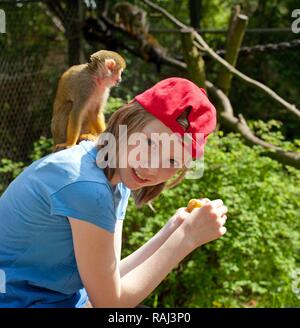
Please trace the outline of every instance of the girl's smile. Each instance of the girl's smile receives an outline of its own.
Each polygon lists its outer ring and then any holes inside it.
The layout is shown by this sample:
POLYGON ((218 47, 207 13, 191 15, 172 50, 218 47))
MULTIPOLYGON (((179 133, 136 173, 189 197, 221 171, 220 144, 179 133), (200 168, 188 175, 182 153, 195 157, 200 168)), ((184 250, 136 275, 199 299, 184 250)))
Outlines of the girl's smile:
POLYGON ((173 134, 172 130, 157 119, 153 119, 140 131, 145 137, 140 147, 141 151, 134 158, 129 154, 138 146, 134 145, 127 145, 127 153, 124 154, 124 149, 119 149, 119 153, 120 159, 125 156, 127 156, 125 163, 127 163, 127 167, 117 167, 114 175, 111 180, 111 184, 114 185, 122 181, 126 186, 132 190, 136 190, 143 187, 156 185, 165 182, 176 174, 179 168, 173 163, 183 163, 184 156, 189 156, 182 146, 179 141, 176 141, 173 146, 170 146, 170 150, 163 149, 163 145, 152 137, 153 134, 160 135, 163 133, 169 136, 173 134), (153 150, 155 150, 155 156, 158 156, 158 166, 151 167, 151 155, 153 158, 153 150), (146 154, 148 154, 147 163, 140 159, 146 154))

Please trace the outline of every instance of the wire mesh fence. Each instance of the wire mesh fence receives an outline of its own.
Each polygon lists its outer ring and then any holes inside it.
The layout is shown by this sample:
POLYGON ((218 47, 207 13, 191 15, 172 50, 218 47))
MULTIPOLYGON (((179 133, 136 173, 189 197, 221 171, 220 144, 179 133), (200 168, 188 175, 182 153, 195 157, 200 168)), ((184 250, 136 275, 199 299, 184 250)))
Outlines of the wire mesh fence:
POLYGON ((3 169, 5 160, 10 160, 14 162, 22 162, 26 165, 30 163, 29 155, 32 151, 33 143, 42 136, 51 137, 50 126, 54 94, 56 90, 57 80, 62 72, 66 67, 67 56, 65 46, 62 39, 57 32, 54 25, 44 12, 43 2, 25 3, 0 3, 0 7, 5 11, 6 19, 6 34, 0 34, 0 194, 13 178, 11 173, 3 169), (45 30, 39 30, 38 26, 41 20, 45 20, 45 30))

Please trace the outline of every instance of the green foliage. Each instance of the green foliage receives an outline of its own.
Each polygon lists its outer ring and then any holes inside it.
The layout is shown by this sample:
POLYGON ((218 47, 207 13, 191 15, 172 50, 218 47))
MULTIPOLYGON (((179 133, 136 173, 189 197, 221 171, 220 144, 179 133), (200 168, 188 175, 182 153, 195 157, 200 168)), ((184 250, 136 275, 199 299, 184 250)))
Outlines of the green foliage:
MULTIPOLYGON (((300 73, 299 67, 298 52, 296 48, 283 51, 278 50, 276 51, 257 52, 250 55, 240 55, 237 65, 237 68, 251 77, 267 85, 283 98, 298 107, 299 101, 297 85, 299 85, 300 73)), ((283 122, 282 131, 286 139, 300 139, 299 124, 295 119, 295 115, 288 112, 285 108, 269 98, 262 91, 254 89, 243 83, 238 79, 234 78, 230 96, 234 108, 236 108, 236 112, 241 111, 246 119, 251 119, 256 120, 261 119, 265 121, 273 119, 279 120, 283 122)), ((295 0, 280 0, 260 1, 256 0, 246 1, 241 1, 243 9, 249 17, 249 28, 277 28, 290 27, 293 20, 291 16, 292 11, 299 6, 299 1, 295 0)), ((288 42, 298 37, 293 33, 246 33, 243 46, 251 46, 261 44, 288 42)))
POLYGON ((18 174, 22 173, 21 172, 24 168, 24 163, 22 162, 13 162, 12 160, 3 158, 5 159, 1 159, 1 162, 0 173, 11 173, 12 178, 15 178, 18 174))
POLYGON ((9 159, 5 158, 2 158, 0 162, 0 196, 7 186, 7 182, 6 184, 5 181, 11 181, 15 178, 16 178, 18 174, 20 174, 25 167, 25 164, 22 162, 15 162, 9 159))
MULTIPOLYGON (((145 303, 154 307, 286 307, 300 306, 300 302, 291 289, 291 273, 300 266, 300 224, 299 220, 300 172, 292 167, 283 166, 272 159, 260 155, 263 150, 259 147, 250 148, 242 143, 238 135, 232 133, 225 136, 220 132, 210 137, 206 147, 204 176, 199 180, 185 180, 177 187, 163 193, 154 204, 155 214, 147 207, 141 210, 136 209, 131 198, 129 202, 123 234, 123 258, 139 247, 155 234, 174 213, 176 209, 185 205, 191 197, 207 197, 211 199, 221 198, 229 209, 227 225, 228 232, 224 237, 201 247, 188 256, 168 275, 164 281, 147 299, 145 303)), ((12 180, 26 167, 25 163, 2 159, 1 163, 0 174, 9 174, 12 180)), ((50 153, 53 145, 52 140, 42 137, 34 146, 30 158, 36 160, 50 153)), ((273 122, 265 124, 252 122, 257 128, 256 132, 265 131, 277 125, 273 122)), ((120 105, 116 99, 116 108, 120 105)), ((275 133, 273 142, 277 142, 275 133)))
MULTIPOLYGON (((49 40, 54 40, 57 36, 58 32, 53 28, 53 24, 50 16, 45 14, 46 6, 42 4, 32 3, 25 4, 20 2, 16 3, 15 1, 9 2, 1 3, 1 8, 6 12, 6 33, 1 35, 0 41, 0 45, 5 47, 6 55, 9 54, 19 55, 19 53, 26 54, 32 60, 34 55, 36 61, 40 57, 44 57, 50 45, 49 40)), ((24 65, 23 70, 27 69, 24 65)))
POLYGON ((226 235, 218 240, 207 244, 194 251, 169 274, 161 285, 150 295, 145 303, 151 306, 177 307, 283 307, 300 306, 300 302, 291 289, 291 274, 300 264, 300 224, 299 220, 300 172, 290 167, 285 167, 268 157, 260 156, 261 147, 250 148, 242 143, 238 135, 230 133, 223 138, 221 130, 218 135, 210 137, 206 148, 204 176, 199 180, 186 180, 179 186, 162 194, 154 204, 156 210, 154 214, 147 208, 137 211, 131 198, 128 206, 124 235, 124 256, 139 247, 155 233, 179 207, 185 206, 190 198, 199 197, 207 197, 211 199, 221 198, 229 209, 226 235))
MULTIPOLYGON (((202 247, 191 254, 168 275, 163 283, 146 299, 149 306, 204 307, 232 307, 236 306, 281 307, 300 306, 299 301, 291 290, 291 271, 300 267, 299 208, 300 191, 299 187, 300 173, 292 167, 284 166, 264 156, 261 147, 246 147, 238 135, 230 134, 225 137, 220 133, 210 138, 206 148, 204 177, 199 180, 186 180, 178 187, 163 193, 155 203, 156 213, 152 213, 148 207, 138 211, 130 199, 123 236, 123 256, 127 255, 145 242, 162 226, 178 207, 184 206, 191 197, 221 198, 229 208, 227 228, 228 232, 223 238, 202 247)), ((31 72, 30 68, 43 66, 43 70, 49 70, 47 92, 41 96, 46 102, 39 106, 25 134, 31 148, 32 140, 43 133, 49 135, 52 104, 58 77, 63 71, 62 63, 66 61, 66 41, 56 28, 49 14, 45 15, 45 7, 37 3, 22 4, 18 3, 3 6, 7 14, 7 31, 0 40, 0 47, 5 48, 5 56, 15 56, 14 74, 31 72), (46 133, 36 126, 41 122, 46 133), (30 132, 32 139, 27 138, 30 132)), ((287 150, 299 151, 299 125, 294 116, 272 101, 261 92, 234 78, 230 98, 237 114, 240 110, 246 118, 256 120, 250 122, 251 128, 263 139, 287 150)), ((232 4, 241 3, 243 12, 250 16, 249 27, 290 27, 292 9, 297 8, 297 0, 248 1, 244 0, 202 0, 201 28, 226 28, 232 4)), ((290 102, 298 104, 300 70, 297 50, 282 52, 262 53, 246 56, 241 55, 237 67, 246 74, 266 84, 290 102)), ((118 87, 112 89, 111 95, 129 100, 161 79, 171 76, 181 76, 181 72, 163 65, 158 73, 158 68, 124 51, 128 67, 125 71, 123 83, 118 87)), ((3 158, 0 163, 0 193, 6 188, 7 176, 11 182, 29 163, 3 158)), ((182 60, 182 46, 179 34, 167 33, 153 33, 159 42, 168 49, 168 55, 182 60)), ((20 88, 18 95, 13 95, 11 102, 5 102, 1 109, 3 117, 15 110, 18 114, 19 122, 24 123, 21 114, 30 107, 20 101, 18 106, 13 102, 17 96, 23 101, 23 92, 29 100, 37 98, 34 93, 30 94, 25 88, 20 88)), ((249 34, 245 36, 243 46, 273 42, 288 41, 296 37, 291 34, 249 34)), ((173 1, 155 0, 159 4, 185 23, 189 25, 188 1, 173 1)), ((159 14, 142 5, 139 1, 131 1, 147 10, 152 28, 174 28, 173 24, 159 14)), ((52 139, 41 138, 34 146, 30 159, 35 160, 51 152, 52 139)), ((214 49, 224 48, 226 34, 202 34, 214 49)), ((10 144, 16 128, 9 116, 2 138, 3 145, 10 144)), ((212 60, 206 60, 208 80, 215 81, 219 68, 212 60)), ((122 99, 110 97, 107 112, 108 116, 123 104, 122 99)), ((94 51, 107 45, 96 43, 94 51)), ((10 150, 21 143, 13 140, 10 150)), ((36 84, 42 84, 39 77, 36 84)))
POLYGON ((47 155, 51 153, 53 148, 53 142, 52 138, 47 138, 42 136, 39 140, 35 142, 33 146, 33 150, 29 157, 33 161, 40 159, 42 157, 47 155))
POLYGON ((120 98, 116 97, 110 97, 108 100, 105 110, 105 115, 109 116, 108 117, 115 111, 124 105, 124 101, 120 98))
POLYGON ((256 135, 265 141, 270 143, 281 148, 286 151, 290 151, 299 152, 300 150, 300 139, 296 139, 292 141, 288 141, 283 134, 283 123, 280 121, 272 120, 265 122, 261 120, 251 121, 249 119, 249 125, 256 135))
MULTIPOLYGON (((22 171, 26 168, 27 164, 21 161, 14 161, 10 159, 4 158, 0 162, 0 196, 2 192, 3 193, 8 184, 7 181, 9 182, 16 178, 22 171)), ((33 161, 38 160, 38 159, 47 155, 52 152, 53 144, 53 140, 50 138, 46 138, 42 136, 40 139, 33 144, 33 149, 29 157, 33 161)))

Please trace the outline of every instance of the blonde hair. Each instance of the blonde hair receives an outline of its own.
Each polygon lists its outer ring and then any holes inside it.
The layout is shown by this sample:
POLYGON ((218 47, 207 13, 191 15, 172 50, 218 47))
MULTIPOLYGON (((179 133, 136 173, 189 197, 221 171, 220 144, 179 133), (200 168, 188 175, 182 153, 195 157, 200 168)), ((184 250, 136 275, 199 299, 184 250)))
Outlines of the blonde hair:
MULTIPOLYGON (((128 138, 132 133, 141 131, 147 124, 156 118, 148 112, 136 101, 132 101, 119 109, 112 114, 107 124, 105 132, 109 132, 115 137, 118 142, 119 138, 119 125, 127 125, 128 138)), ((137 207, 140 208, 145 204, 149 205, 153 210, 152 202, 151 201, 158 197, 162 191, 172 188, 179 184, 184 178, 188 169, 184 166, 178 170, 177 173, 170 180, 156 185, 143 187, 137 190, 133 190, 131 194, 137 207)), ((115 172, 115 168, 111 168, 107 166, 103 169, 108 180, 111 180, 115 172)), ((182 117, 177 120, 180 125, 185 129, 187 128, 188 124, 186 117, 182 117)), ((119 143, 116 141, 116 149, 117 161, 119 157, 119 143)), ((98 150, 106 146, 104 145, 97 145, 98 150)))

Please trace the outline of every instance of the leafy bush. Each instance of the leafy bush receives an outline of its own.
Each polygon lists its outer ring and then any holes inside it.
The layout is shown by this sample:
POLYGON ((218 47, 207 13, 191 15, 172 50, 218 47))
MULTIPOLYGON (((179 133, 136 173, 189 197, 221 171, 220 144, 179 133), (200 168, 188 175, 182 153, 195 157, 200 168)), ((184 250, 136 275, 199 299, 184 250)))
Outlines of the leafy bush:
MULTIPOLYGON (((12 161, 11 159, 3 158, 0 162, 0 196, 2 192, 3 193, 8 184, 7 181, 11 181, 17 177, 26 167, 26 163, 21 161, 17 162, 12 161)), ((37 160, 42 157, 52 152, 53 142, 51 138, 46 138, 42 136, 40 139, 33 144, 33 150, 29 157, 33 161, 37 160)))
MULTIPOLYGON (((284 166, 269 158, 261 155, 263 151, 259 146, 251 148, 243 144, 238 135, 231 133, 225 136, 220 132, 210 137, 206 147, 204 176, 198 180, 186 180, 179 186, 163 193, 154 203, 156 214, 146 207, 142 210, 137 210, 132 200, 129 200, 123 235, 123 257, 128 255, 154 235, 164 224, 177 208, 185 206, 190 198, 199 197, 207 197, 211 199, 221 198, 229 209, 226 235, 216 241, 206 244, 189 255, 168 275, 164 281, 147 299, 144 303, 156 307, 294 307, 300 305, 300 301, 291 289, 292 281, 291 275, 295 269, 300 268, 300 224, 299 220, 300 172, 292 167, 284 166)), ((52 140, 42 137, 34 146, 30 159, 35 160, 50 153, 52 148, 52 140)), ((15 163, 7 159, 3 159, 0 174, 10 174, 12 179, 18 175, 26 165, 22 163, 15 163)), ((261 124, 260 131, 266 128, 261 124)))
MULTIPOLYGON (((121 98, 115 97, 109 97, 106 108, 105 109, 105 115, 108 120, 111 115, 112 113, 124 105, 125 103, 121 98)), ((127 100, 129 100, 128 98, 127 100)))
POLYGON ((280 121, 272 119, 266 122, 261 120, 249 121, 249 125, 256 135, 265 141, 277 146, 281 147, 283 150, 287 151, 300 152, 300 139, 296 139, 292 141, 287 140, 283 134, 283 130, 284 124, 280 121))
POLYGON ((19 174, 20 174, 25 167, 25 164, 22 162, 15 162, 9 159, 5 158, 4 158, 0 160, 0 196, 3 191, 4 191, 7 186, 6 180, 7 181, 12 181, 19 174))
POLYGON ((151 306, 176 307, 291 307, 300 305, 300 301, 292 291, 291 286, 292 282, 291 275, 294 270, 300 267, 300 235, 299 208, 300 190, 299 186, 300 172, 293 168, 282 165, 268 157, 260 156, 261 147, 251 148, 243 144, 238 135, 232 133, 222 137, 222 131, 210 137, 206 147, 204 176, 199 180, 186 180, 179 186, 163 193, 154 204, 156 210, 154 214, 147 207, 143 211, 135 209, 134 202, 130 199, 125 222, 123 256, 127 255, 135 249, 139 247, 155 233, 179 207, 185 206, 190 198, 199 197, 207 197, 211 199, 221 198, 229 209, 227 225, 228 231, 224 237, 201 247, 188 256, 168 275, 164 281, 144 302, 151 306))
POLYGON ((42 157, 47 155, 51 153, 53 148, 53 142, 52 138, 47 138, 42 136, 39 140, 35 142, 33 146, 33 150, 30 156, 30 159, 33 161, 40 159, 42 157))

